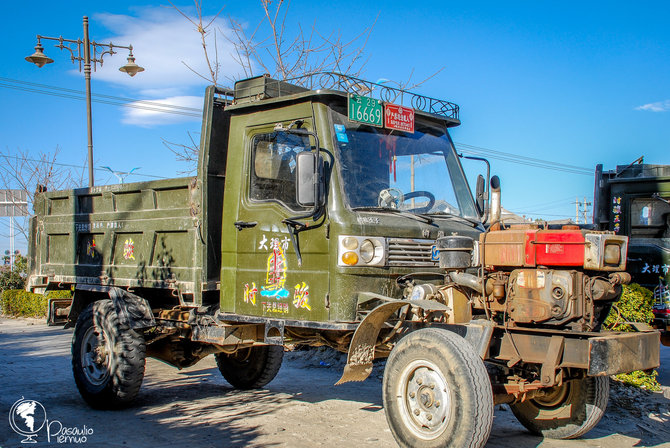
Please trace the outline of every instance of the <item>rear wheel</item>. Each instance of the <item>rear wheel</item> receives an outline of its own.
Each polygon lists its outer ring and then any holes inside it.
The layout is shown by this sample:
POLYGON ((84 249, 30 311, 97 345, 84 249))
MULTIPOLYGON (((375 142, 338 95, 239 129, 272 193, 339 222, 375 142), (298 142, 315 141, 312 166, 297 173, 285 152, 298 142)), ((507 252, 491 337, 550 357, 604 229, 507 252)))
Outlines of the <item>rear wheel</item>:
POLYGON ((74 330, 72 350, 72 366, 75 382, 81 395, 88 404, 95 408, 114 408, 129 404, 136 396, 140 389, 144 374, 146 349, 143 337, 121 322, 111 300, 101 300, 90 304, 79 316, 74 330))
POLYGON ((521 424, 534 434, 556 439, 568 439, 580 437, 596 426, 604 414, 606 409, 609 396, 609 377, 587 377, 580 380, 569 381, 559 386, 548 389, 545 394, 523 402, 510 405, 513 412, 521 424))
POLYGON ((404 447, 444 447, 448 446, 476 448, 484 446, 489 436, 493 418, 493 397, 490 381, 484 363, 467 341, 455 334, 443 329, 427 328, 410 333, 396 344, 387 361, 383 383, 383 401, 389 426, 398 444, 404 447))
POLYGON ((238 350, 232 354, 218 353, 215 356, 217 365, 224 378, 234 387, 240 389, 253 389, 260 388, 264 386, 274 379, 280 368, 282 363, 284 350, 282 346, 270 345, 264 346, 256 346, 238 350))

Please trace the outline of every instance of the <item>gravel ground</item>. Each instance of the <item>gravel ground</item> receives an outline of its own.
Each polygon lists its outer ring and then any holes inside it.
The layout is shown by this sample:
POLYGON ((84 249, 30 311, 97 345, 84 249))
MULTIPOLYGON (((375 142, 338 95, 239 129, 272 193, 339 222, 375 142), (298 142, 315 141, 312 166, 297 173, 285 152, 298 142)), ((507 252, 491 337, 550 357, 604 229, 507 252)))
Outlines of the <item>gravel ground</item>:
MULTIPOLYGON (((295 351, 287 354, 277 378, 261 391, 239 391, 232 389, 220 376, 212 357, 181 371, 153 359, 147 360, 146 377, 134 407, 118 411, 98 411, 88 408, 77 393, 70 370, 70 348, 71 330, 48 326, 37 320, 0 318, 0 417, 0 448, 19 447, 22 438, 9 427, 7 416, 12 405, 22 397, 40 402, 45 407, 53 432, 58 429, 57 422, 68 428, 89 431, 86 440, 78 445, 101 447, 163 447, 186 446, 220 448, 238 446, 265 447, 323 447, 356 446, 384 447, 396 446, 387 426, 381 399, 381 365, 376 366, 371 377, 366 382, 332 386, 340 376, 344 358, 338 353, 328 350, 295 351)), ((515 448, 546 447, 670 447, 670 400, 661 394, 642 391, 613 382, 610 402, 606 416, 595 429, 579 440, 555 441, 532 436, 518 423, 507 406, 496 406, 492 433, 487 447, 515 448)), ((37 446, 62 446, 56 436, 49 444, 45 430, 37 435, 37 446)), ((660 371, 664 379, 670 366, 664 363, 660 371)), ((664 359, 670 354, 670 348, 663 346, 664 359)), ((665 392, 670 398, 670 387, 665 392)))

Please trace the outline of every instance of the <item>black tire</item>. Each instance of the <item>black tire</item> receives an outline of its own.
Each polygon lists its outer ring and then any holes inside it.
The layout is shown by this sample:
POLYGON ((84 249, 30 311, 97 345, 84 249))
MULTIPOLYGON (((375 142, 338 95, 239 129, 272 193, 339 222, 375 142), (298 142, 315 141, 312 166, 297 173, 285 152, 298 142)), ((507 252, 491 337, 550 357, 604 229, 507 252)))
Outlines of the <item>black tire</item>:
POLYGON ((569 381, 560 386, 552 388, 547 395, 531 399, 524 402, 510 405, 514 414, 521 424, 531 432, 535 434, 554 439, 570 439, 580 437, 596 426, 604 414, 606 409, 609 396, 609 377, 589 377, 579 380, 569 381))
POLYGON ((270 345, 264 346, 257 346, 241 349, 232 354, 218 353, 215 356, 217 365, 224 378, 235 388, 248 390, 260 388, 266 385, 273 380, 280 369, 282 363, 284 351, 282 346, 270 345))
POLYGON ((72 348, 72 366, 74 378, 80 394, 91 407, 102 409, 118 408, 129 404, 137 395, 144 377, 146 349, 143 337, 121 322, 111 300, 101 300, 89 304, 79 316, 74 330, 72 348))
POLYGON ((387 361, 383 381, 383 402, 389 427, 400 447, 443 447, 478 448, 484 446, 488 439, 493 421, 493 396, 490 380, 484 364, 471 345, 458 335, 443 329, 427 328, 412 332, 399 341, 393 349, 387 361))

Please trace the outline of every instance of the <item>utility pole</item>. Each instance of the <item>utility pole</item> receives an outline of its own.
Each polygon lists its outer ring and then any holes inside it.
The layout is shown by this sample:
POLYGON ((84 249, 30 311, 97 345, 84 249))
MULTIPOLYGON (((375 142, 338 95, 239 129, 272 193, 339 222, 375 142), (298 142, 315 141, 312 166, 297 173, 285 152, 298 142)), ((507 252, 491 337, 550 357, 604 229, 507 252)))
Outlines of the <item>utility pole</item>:
POLYGON ((587 222, 588 207, 592 205, 592 203, 587 201, 586 197, 584 197, 583 206, 583 220, 585 225, 587 222))
POLYGON ((579 224, 579 205, 580 203, 578 198, 576 196, 575 205, 575 224, 579 224))
POLYGON ((575 223, 580 225, 580 213, 583 219, 583 224, 586 224, 587 222, 588 207, 592 205, 592 203, 587 201, 585 196, 582 203, 577 196, 574 203, 575 205, 575 223))

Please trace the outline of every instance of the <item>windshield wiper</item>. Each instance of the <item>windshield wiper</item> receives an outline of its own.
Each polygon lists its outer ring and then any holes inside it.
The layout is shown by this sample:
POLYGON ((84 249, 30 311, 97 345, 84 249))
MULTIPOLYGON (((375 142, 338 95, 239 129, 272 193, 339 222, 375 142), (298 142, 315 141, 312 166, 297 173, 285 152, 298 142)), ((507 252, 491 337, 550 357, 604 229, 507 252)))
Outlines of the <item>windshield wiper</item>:
POLYGON ((466 222, 476 227, 483 224, 480 221, 472 219, 467 218, 462 216, 450 213, 444 212, 437 212, 433 213, 426 214, 431 217, 441 219, 452 219, 466 222))
POLYGON ((351 210, 358 211, 385 212, 389 212, 400 215, 406 217, 412 218, 431 225, 434 225, 434 221, 431 217, 421 214, 416 214, 401 210, 389 208, 381 207, 367 206, 369 207, 356 207, 351 210))

